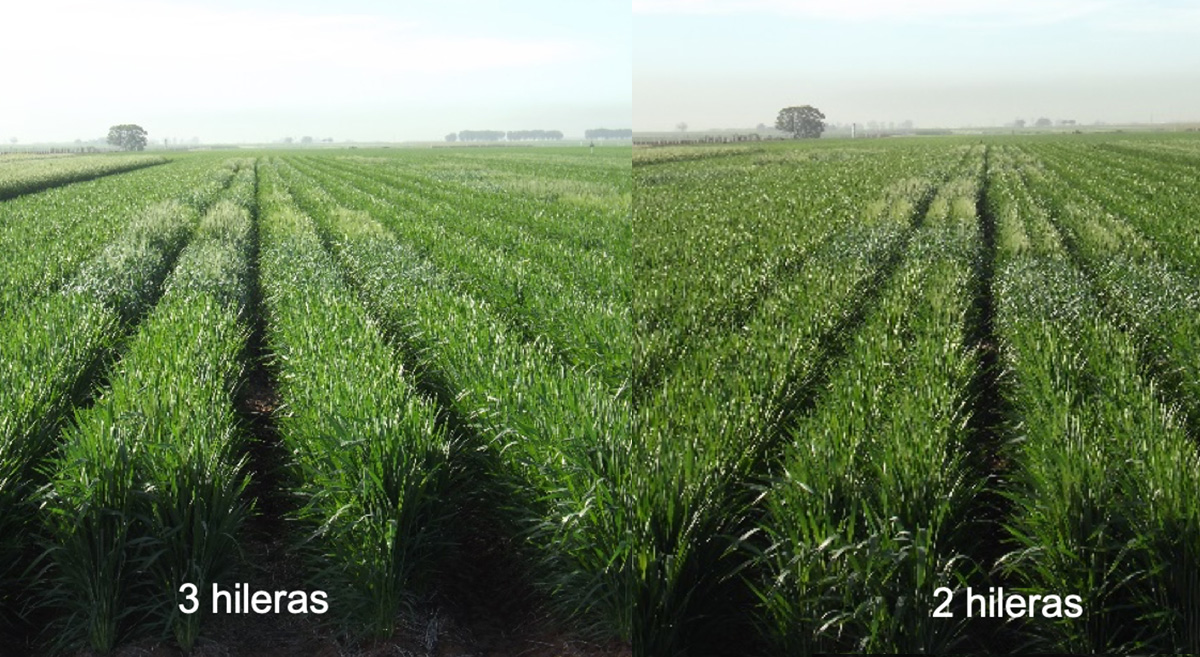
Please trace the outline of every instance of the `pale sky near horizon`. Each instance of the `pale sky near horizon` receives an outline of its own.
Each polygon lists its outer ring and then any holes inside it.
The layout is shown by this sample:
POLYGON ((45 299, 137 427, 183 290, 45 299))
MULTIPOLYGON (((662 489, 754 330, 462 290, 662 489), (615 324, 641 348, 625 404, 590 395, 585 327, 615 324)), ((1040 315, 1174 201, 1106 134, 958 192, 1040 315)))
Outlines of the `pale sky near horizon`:
POLYGON ((615 0, 556 2, 552 0, 398 0, 0 0, 0 139, 5 146, 13 136, 21 143, 103 139, 110 125, 133 122, 147 129, 151 140, 199 138, 203 142, 270 142, 284 137, 368 141, 436 140, 448 133, 468 129, 556 129, 579 139, 587 128, 630 128, 632 109, 632 48, 629 5, 615 0))
POLYGON ((633 0, 635 131, 670 131, 681 121, 694 130, 772 125, 780 107, 810 104, 822 110, 831 123, 912 120, 918 127, 1000 125, 1021 117, 1031 123, 1040 117, 1090 123, 1200 121, 1200 2, 1152 0, 911 0, 633 0))

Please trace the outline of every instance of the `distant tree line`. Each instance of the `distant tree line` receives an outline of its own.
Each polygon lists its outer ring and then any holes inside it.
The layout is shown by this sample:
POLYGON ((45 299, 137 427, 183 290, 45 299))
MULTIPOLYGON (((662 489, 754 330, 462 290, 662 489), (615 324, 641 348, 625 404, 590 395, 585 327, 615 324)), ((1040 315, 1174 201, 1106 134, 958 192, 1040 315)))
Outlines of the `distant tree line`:
MULTIPOLYGON (((312 136, 302 136, 299 143, 306 145, 310 145, 316 142, 312 136)), ((278 141, 285 144, 292 144, 297 142, 292 136, 287 136, 278 141)), ((333 143, 333 138, 323 138, 319 140, 322 143, 333 143)))
POLYGON ((612 129, 601 128, 597 129, 589 129, 585 131, 585 138, 590 140, 593 139, 632 139, 633 133, 632 129, 612 129))
POLYGON ((111 152, 110 150, 98 148, 94 146, 54 147, 30 147, 17 149, 15 146, 10 148, 4 147, 0 147, 0 154, 18 153, 25 154, 81 154, 104 153, 111 152))
POLYGON ((763 136, 756 133, 745 134, 700 135, 690 138, 641 137, 635 140, 635 144, 642 145, 662 146, 675 145, 712 144, 721 144, 784 140, 779 136, 763 136))
POLYGON ((498 141, 504 139, 506 135, 505 131, 487 130, 462 130, 457 135, 459 141, 498 141))
MULTIPOLYGON (((1043 128, 1051 127, 1056 123, 1060 126, 1073 126, 1077 125, 1077 121, 1073 119, 1060 119, 1056 122, 1047 117, 1041 117, 1032 123, 1032 127, 1043 128)), ((1005 124, 1005 127, 1025 128, 1030 125, 1025 119, 1019 118, 1011 122, 1005 124)))
POLYGON ((563 133, 558 130, 522 130, 518 131, 511 131, 507 132, 507 141, 513 141, 546 140, 559 140, 563 139, 563 133))
POLYGON ((532 130, 501 131, 491 130, 464 130, 457 133, 450 133, 445 136, 446 142, 467 141, 498 141, 502 140, 513 141, 561 140, 565 137, 560 130, 546 130, 536 129, 532 130))

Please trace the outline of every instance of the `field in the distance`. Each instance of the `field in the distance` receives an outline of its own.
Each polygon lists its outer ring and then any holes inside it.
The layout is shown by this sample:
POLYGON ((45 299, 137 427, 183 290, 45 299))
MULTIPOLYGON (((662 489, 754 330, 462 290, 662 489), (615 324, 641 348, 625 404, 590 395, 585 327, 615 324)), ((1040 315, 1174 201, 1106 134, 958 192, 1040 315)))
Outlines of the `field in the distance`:
POLYGON ((1040 137, 938 138, 634 149, 633 362, 634 463, 652 463, 638 481, 638 582, 632 623, 635 645, 645 655, 872 653, 1197 653, 1200 649, 1200 190, 1200 139, 1184 135, 1065 135, 1040 137), (978 595, 1000 588, 1020 602, 1001 612, 967 607, 967 587, 978 595))
POLYGON ((0 328, 0 647, 0 655, 148 649, 223 654, 331 654, 346 646, 424 654, 522 653, 627 654, 630 605, 611 556, 624 550, 622 477, 630 471, 631 185, 629 148, 538 148, 202 153, 155 156, 9 157, 0 162, 0 328), (271 594, 268 615, 212 613, 212 585, 231 591, 241 582, 271 594))

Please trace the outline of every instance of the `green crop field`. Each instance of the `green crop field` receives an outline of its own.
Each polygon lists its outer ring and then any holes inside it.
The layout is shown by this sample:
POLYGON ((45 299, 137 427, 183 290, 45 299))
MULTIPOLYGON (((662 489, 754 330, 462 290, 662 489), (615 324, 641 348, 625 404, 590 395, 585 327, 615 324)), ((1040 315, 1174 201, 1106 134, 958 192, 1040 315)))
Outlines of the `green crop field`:
POLYGON ((653 657, 837 653, 1200 654, 1200 169, 1200 139, 1185 135, 1094 134, 849 140, 637 148, 306 149, 129 156, 5 157, 0 165, 0 656, 14 654, 544 654, 653 657), (243 593, 266 592, 265 613, 232 610, 243 593))
POLYGON ((622 653, 631 634, 627 500, 631 472, 632 190, 629 148, 510 148, 201 153, 154 156, 9 157, 0 163, 0 395, 0 654, 109 653, 160 645, 186 652, 214 645, 248 654, 297 654, 393 639, 432 653, 442 634, 459 640, 480 628, 543 619, 550 635, 622 653), (272 620, 239 621, 213 599, 241 583, 269 594, 272 620), (270 643, 285 630, 292 640, 315 631, 328 643, 270 643), (507 604, 526 605, 526 612, 503 612, 507 604))
POLYGON ((637 494, 631 630, 636 653, 647 655, 747 654, 800 655, 825 652, 1159 654, 1200 652, 1200 278, 1200 139, 1184 136, 1067 136, 911 139, 635 149, 634 155, 633 444, 637 494))

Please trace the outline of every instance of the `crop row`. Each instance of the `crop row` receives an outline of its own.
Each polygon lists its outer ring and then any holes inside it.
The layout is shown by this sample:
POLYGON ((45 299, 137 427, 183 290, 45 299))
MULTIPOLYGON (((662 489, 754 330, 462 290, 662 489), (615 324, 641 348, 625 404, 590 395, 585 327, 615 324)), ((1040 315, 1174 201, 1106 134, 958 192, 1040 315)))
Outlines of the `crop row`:
POLYGON ((506 212, 505 205, 494 202, 475 204, 464 198, 453 204, 439 204, 436 210, 397 187, 364 182, 364 176, 316 172, 306 166, 300 170, 314 177, 336 202, 352 207, 375 210, 402 239, 450 276, 468 293, 486 299, 528 337, 543 335, 568 364, 593 371, 615 389, 628 379, 630 321, 628 305, 621 302, 622 265, 616 255, 600 251, 579 251, 554 242, 526 238, 506 220, 489 216, 506 212), (504 245, 495 245, 496 235, 507 232, 513 236, 504 245))
MULTIPOLYGON (((634 463, 646 464, 638 485, 638 531, 633 540, 638 547, 644 597, 635 604, 636 643, 645 642, 652 654, 673 654, 715 625, 702 619, 729 614, 719 606, 722 578, 738 567, 739 559, 730 556, 726 538, 748 529, 749 517, 744 482, 761 473, 765 463, 773 461, 780 435, 793 415, 807 405, 867 307, 889 277, 947 171, 978 168, 978 152, 946 151, 917 158, 926 177, 912 178, 881 189, 859 188, 859 219, 811 250, 792 273, 758 304, 738 329, 718 333, 674 368, 660 386, 648 393, 635 413, 634 463)), ((798 217, 795 221, 821 221, 811 217, 798 217)))
POLYGON ((1195 229, 1195 218, 1200 210, 1200 197, 1195 188, 1195 163, 1171 161, 1160 158, 1138 158, 1119 152, 1098 148, 1087 151, 1087 157, 1081 157, 1077 150, 1054 148, 1039 148, 1034 151, 1045 166, 1078 190, 1083 191, 1109 212, 1116 212, 1169 259, 1172 268, 1181 268, 1194 278, 1200 281, 1200 234, 1195 229))
POLYGON ((299 205, 310 214, 371 313, 401 347, 418 375, 433 389, 496 464, 488 485, 504 492, 500 506, 540 566, 538 579, 564 615, 588 620, 608 636, 629 637, 633 565, 628 529, 637 479, 629 448, 629 405, 596 379, 560 364, 543 341, 523 341, 487 300, 471 296, 382 225, 374 213, 346 209, 332 200, 333 194, 286 166, 279 167, 299 205))
POLYGON ((76 184, 0 203, 0 318, 37 298, 55 291, 75 275, 80 266, 121 233, 129 222, 154 204, 174 198, 202 213, 220 190, 229 185, 234 170, 210 158, 199 158, 76 184))
POLYGON ((165 163, 166 157, 146 155, 124 155, 118 156, 107 155, 101 156, 38 159, 33 161, 22 159, 12 163, 0 163, 0 200, 3 200, 57 186, 165 163))
POLYGON ((240 321, 249 295, 248 265, 251 225, 248 210, 227 200, 219 202, 199 222, 196 236, 182 253, 161 300, 139 327, 95 405, 78 413, 53 461, 51 486, 44 502, 44 520, 52 546, 51 603, 63 616, 58 641, 87 644, 94 650, 108 652, 123 638, 172 634, 186 650, 193 645, 203 613, 185 615, 178 612, 176 592, 181 583, 193 583, 202 592, 228 572, 237 548, 237 531, 249 508, 241 495, 248 482, 238 452, 233 396, 242 370, 241 356, 247 332, 240 321))
POLYGON ((945 653, 963 633, 963 620, 929 623, 929 612, 938 606, 937 587, 957 587, 979 571, 969 557, 973 526, 968 520, 984 481, 967 466, 971 445, 968 421, 972 406, 971 384, 981 364, 971 340, 976 264, 983 251, 975 209, 981 177, 973 175, 943 185, 909 244, 902 263, 849 345, 845 359, 836 365, 813 410, 789 429, 790 440, 778 474, 764 496, 765 512, 759 525, 765 536, 758 587, 771 655, 839 652, 945 653))
POLYGON ((1084 274, 1074 266, 1048 211, 1020 177, 1021 161, 1007 150, 996 150, 990 198, 997 223, 995 296, 997 333, 1012 384, 1006 389, 1022 439, 1015 454, 1009 527, 1015 547, 1001 564, 1024 593, 1072 593, 1082 596, 1083 616, 1033 619, 1024 628, 1048 650, 1074 652, 1189 652, 1200 646, 1200 586, 1196 579, 1200 540, 1200 464, 1194 442, 1189 439, 1177 410, 1161 398, 1159 387, 1141 371, 1136 342, 1109 319, 1084 274))
POLYGON ((850 152, 844 160, 825 161, 805 152, 730 158, 719 161, 643 168, 636 171, 638 237, 635 257, 637 281, 633 308, 636 319, 634 365, 638 398, 663 379, 679 360, 708 349, 708 342, 731 332, 740 331, 766 297, 789 283, 812 254, 874 214, 885 213, 900 196, 880 196, 867 206, 862 196, 915 176, 937 175, 930 166, 948 167, 954 161, 927 150, 886 152, 850 152))
MULTIPOLYGON (((90 397, 90 385, 118 346, 118 341, 158 299, 164 280, 190 235, 197 217, 194 209, 177 201, 168 201, 149 208, 128 223, 122 233, 91 259, 61 291, 43 296, 3 318, 2 371, 0 414, 0 453, 5 476, 0 479, 0 551, 4 597, 0 603, 9 620, 23 611, 20 602, 30 583, 21 570, 34 549, 29 535, 37 503, 31 492, 41 484, 40 463, 57 446, 59 430, 74 405, 90 397)), ((253 186, 252 170, 241 174, 235 186, 253 186)))
POLYGON ((449 543, 448 526, 456 514, 455 501, 463 468, 460 441, 440 422, 436 406, 415 388, 411 377, 382 336, 378 323, 366 315, 321 243, 310 219, 298 210, 272 165, 260 165, 261 230, 261 266, 268 337, 285 411, 277 418, 280 435, 291 454, 289 487, 302 503, 297 514, 307 533, 315 585, 337 600, 338 613, 354 631, 389 637, 399 614, 436 580, 439 558, 449 543))
POLYGON ((1162 254, 1163 249, 1140 233, 1123 215, 1114 215, 1091 194, 1092 190, 1072 183, 1026 157, 1021 168, 1025 182, 1059 229, 1065 245, 1090 279, 1106 307, 1115 312, 1122 329, 1132 334, 1143 354, 1142 359, 1165 386, 1164 394, 1171 394, 1187 413, 1193 426, 1200 427, 1200 346, 1196 338, 1200 333, 1200 282, 1162 254))
MULTIPOLYGON (((625 263, 629 253, 631 236, 628 221, 628 201, 618 186, 601 187, 586 207, 576 207, 568 202, 532 196, 519 187, 487 193, 445 184, 433 185, 428 173, 379 166, 367 167, 340 160, 307 160, 303 163, 313 165, 326 174, 336 174, 386 203, 408 211, 427 222, 437 218, 445 234, 477 243, 482 248, 512 253, 547 273, 552 272, 565 279, 572 292, 601 302, 628 301, 631 294, 628 268, 625 263), (571 271, 561 271, 561 265, 569 262, 575 265, 571 271), (454 208, 471 209, 467 215, 455 213, 454 208)), ((492 171, 481 171, 478 175, 500 175, 492 171)))
POLYGON ((608 250, 627 257, 630 246, 630 227, 627 220, 632 202, 632 182, 626 165, 607 157, 580 166, 578 157, 571 157, 569 163, 544 162, 522 166, 513 158, 491 158, 474 155, 433 160, 386 158, 363 160, 348 158, 326 162, 339 168, 349 169, 369 179, 410 190, 435 207, 465 200, 472 205, 491 204, 494 210, 493 217, 503 217, 507 223, 538 240, 556 241, 579 248, 608 250))
POLYGON ((511 150, 507 152, 479 150, 447 153, 431 166, 422 166, 432 172, 439 172, 447 179, 467 180, 485 178, 500 172, 500 177, 517 176, 531 178, 545 178, 620 186, 628 190, 630 186, 629 170, 631 161, 629 149, 601 148, 599 150, 569 149, 548 153, 543 149, 511 150))

